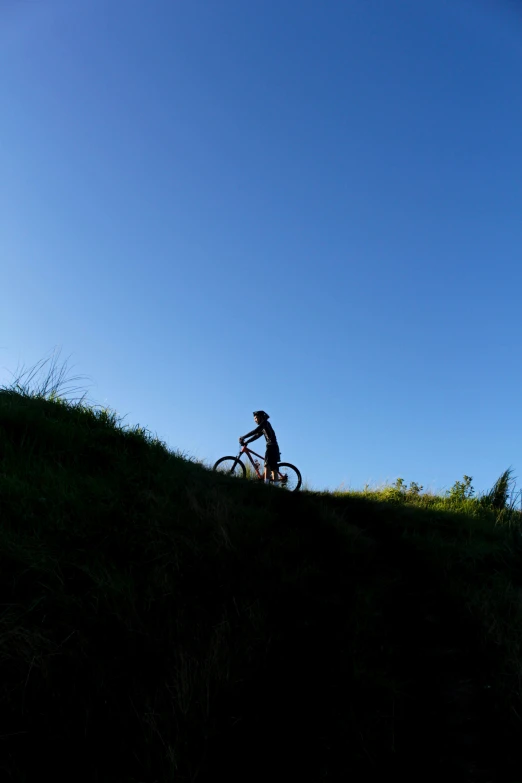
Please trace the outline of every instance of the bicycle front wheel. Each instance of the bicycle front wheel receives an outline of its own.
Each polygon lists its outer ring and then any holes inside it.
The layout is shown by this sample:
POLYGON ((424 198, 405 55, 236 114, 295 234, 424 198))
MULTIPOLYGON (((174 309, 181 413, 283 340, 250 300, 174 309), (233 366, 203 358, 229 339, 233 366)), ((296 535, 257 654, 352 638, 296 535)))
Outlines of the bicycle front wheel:
POLYGON ((235 477, 242 478, 246 478, 246 468, 239 458, 231 456, 225 456, 217 461, 213 466, 213 470, 235 477))
POLYGON ((288 491, 297 491, 301 488, 302 478, 300 472, 295 466, 289 463, 278 463, 278 469, 279 477, 278 486, 287 490, 288 491))

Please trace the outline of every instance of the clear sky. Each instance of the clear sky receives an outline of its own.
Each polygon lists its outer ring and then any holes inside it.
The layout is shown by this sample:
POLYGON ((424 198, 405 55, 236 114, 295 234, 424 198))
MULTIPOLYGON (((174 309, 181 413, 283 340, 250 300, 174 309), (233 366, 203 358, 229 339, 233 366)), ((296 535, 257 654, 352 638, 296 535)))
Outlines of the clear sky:
POLYGON ((7 383, 18 364, 32 365, 58 347, 85 381, 91 399, 158 433, 170 446, 209 462, 237 450, 237 437, 253 428, 252 410, 262 408, 270 413, 284 460, 296 463, 314 488, 357 487, 400 477, 439 490, 470 474, 477 489, 487 489, 510 464, 522 480, 520 421, 522 258, 522 10, 507 0, 148 0, 0 0, 0 382, 7 383))

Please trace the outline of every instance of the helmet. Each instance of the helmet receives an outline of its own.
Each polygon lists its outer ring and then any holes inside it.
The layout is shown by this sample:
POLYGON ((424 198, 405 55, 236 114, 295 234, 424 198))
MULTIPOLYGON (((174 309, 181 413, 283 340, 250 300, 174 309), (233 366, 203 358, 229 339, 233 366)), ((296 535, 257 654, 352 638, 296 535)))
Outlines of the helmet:
POLYGON ((269 416, 265 411, 259 410, 260 411, 255 411, 254 410, 253 415, 258 417, 264 420, 269 418, 269 416))

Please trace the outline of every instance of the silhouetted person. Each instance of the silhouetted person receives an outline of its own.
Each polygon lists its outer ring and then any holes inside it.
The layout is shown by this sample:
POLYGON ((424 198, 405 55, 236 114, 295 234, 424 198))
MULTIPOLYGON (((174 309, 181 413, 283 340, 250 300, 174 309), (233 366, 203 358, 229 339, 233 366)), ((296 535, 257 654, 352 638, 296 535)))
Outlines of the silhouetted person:
POLYGON ((239 437, 239 441, 241 445, 245 445, 259 438, 264 434, 266 441, 265 466, 264 477, 265 483, 269 484, 271 480, 268 475, 270 470, 272 477, 272 485, 276 487, 278 478, 278 464, 280 460, 280 452, 276 436, 273 427, 268 421, 269 415, 263 410, 253 412, 254 420, 258 426, 255 429, 243 436, 239 437), (244 440, 249 437, 251 440, 244 440))

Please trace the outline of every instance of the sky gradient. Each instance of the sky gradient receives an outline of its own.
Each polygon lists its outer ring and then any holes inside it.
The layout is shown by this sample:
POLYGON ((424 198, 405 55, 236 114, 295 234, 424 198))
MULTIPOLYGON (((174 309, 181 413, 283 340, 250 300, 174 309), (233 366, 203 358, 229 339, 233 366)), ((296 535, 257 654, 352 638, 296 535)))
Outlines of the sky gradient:
POLYGON ((237 438, 253 427, 252 410, 269 411, 284 460, 298 464, 309 486, 320 489, 406 479, 440 491, 468 473, 477 489, 487 489, 509 465, 522 477, 518 408, 522 378, 520 339, 522 280, 522 14, 515 3, 459 0, 338 1, 242 0, 92 0, 29 2, 6 0, 0 4, 0 266, 0 383, 8 383, 18 364, 32 365, 58 347, 85 381, 91 399, 156 432, 171 447, 209 462, 237 450, 237 438))

